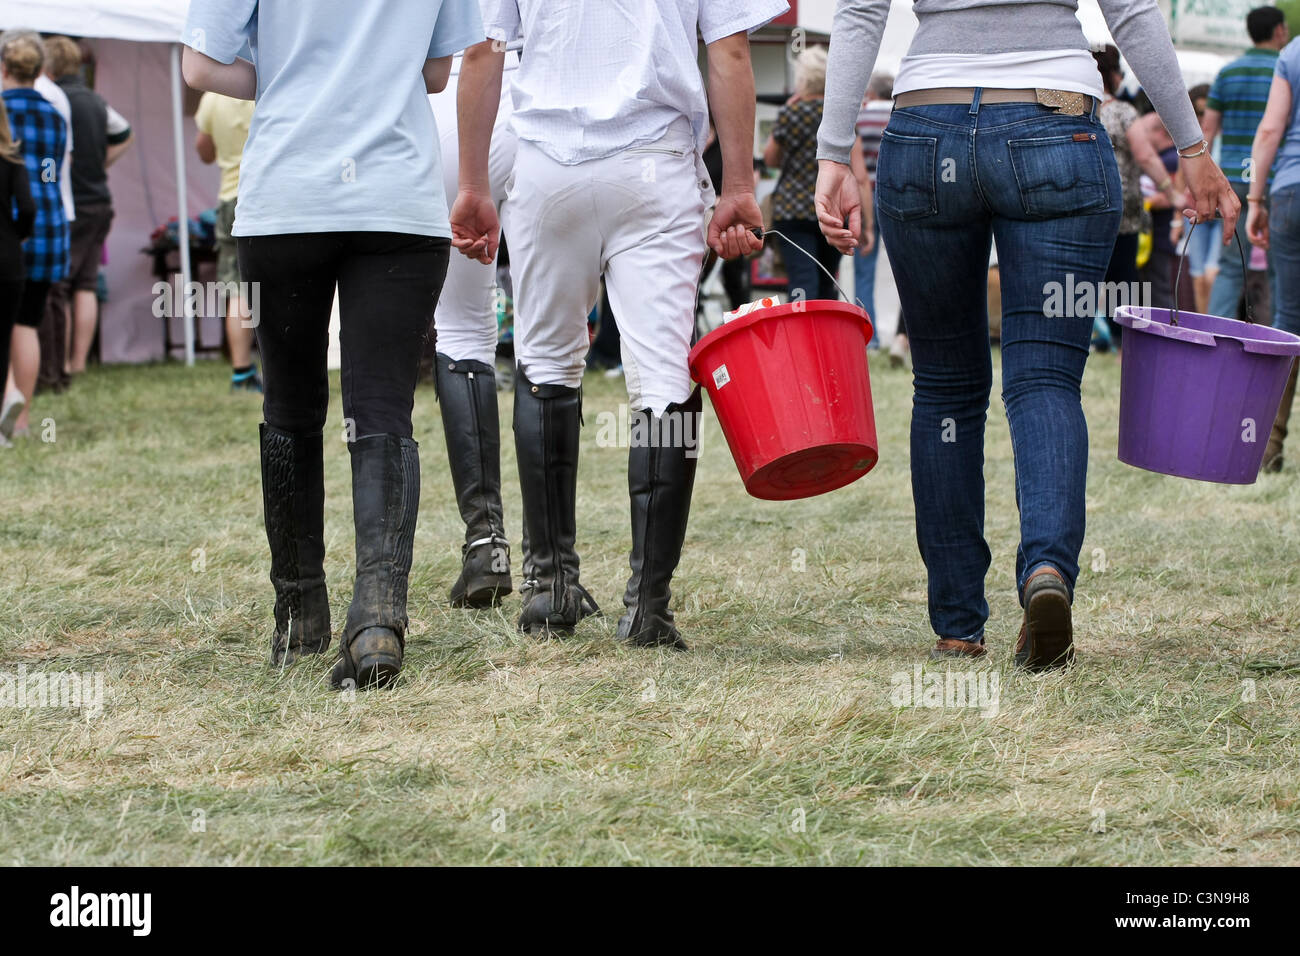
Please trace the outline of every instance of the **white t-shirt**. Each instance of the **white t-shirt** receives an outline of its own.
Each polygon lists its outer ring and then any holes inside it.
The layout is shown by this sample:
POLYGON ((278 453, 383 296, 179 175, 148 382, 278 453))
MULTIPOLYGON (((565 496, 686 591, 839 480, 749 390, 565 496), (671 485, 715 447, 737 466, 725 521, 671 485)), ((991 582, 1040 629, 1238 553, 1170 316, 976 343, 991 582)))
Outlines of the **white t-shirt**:
POLYGON ((701 151, 709 133, 707 99, 698 64, 697 31, 707 45, 727 36, 756 29, 789 10, 784 0, 484 0, 484 24, 488 38, 506 42, 526 37, 523 61, 513 83, 514 131, 559 163, 570 165, 607 157, 628 148, 658 141, 681 116, 690 119, 701 151))
POLYGON ((1005 89, 1056 89, 1089 94, 1100 101, 1104 95, 1100 73, 1092 54, 1085 50, 1034 50, 1006 53, 908 55, 902 60, 893 88, 894 95, 920 89, 979 87, 1005 89))
POLYGON ((43 73, 35 81, 35 90, 54 107, 64 120, 67 128, 65 156, 58 172, 62 200, 68 222, 75 220, 75 207, 73 198, 71 177, 73 142, 73 133, 70 103, 64 91, 43 73))
POLYGON ((427 60, 451 56, 485 39, 477 0, 335 0, 307 3, 298 0, 190 0, 183 43, 223 63, 231 63, 248 42, 257 72, 257 104, 242 161, 240 191, 233 234, 238 237, 282 234, 372 231, 450 238, 437 134, 421 71, 427 60))

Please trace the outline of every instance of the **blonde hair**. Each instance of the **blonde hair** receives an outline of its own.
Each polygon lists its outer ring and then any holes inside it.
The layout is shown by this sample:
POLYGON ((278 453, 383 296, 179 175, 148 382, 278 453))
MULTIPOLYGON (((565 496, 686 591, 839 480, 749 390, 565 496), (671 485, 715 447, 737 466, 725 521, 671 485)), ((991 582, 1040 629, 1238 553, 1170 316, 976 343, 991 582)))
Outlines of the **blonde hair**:
POLYGON ((56 80, 79 72, 83 59, 82 48, 73 40, 65 36, 52 36, 45 40, 45 48, 47 56, 47 72, 56 80))
POLYGON ((819 97, 825 94, 826 71, 828 55, 826 47, 818 45, 805 49, 797 58, 795 64, 795 83, 796 91, 800 96, 819 97))
POLYGON ((28 85, 33 84, 40 75, 45 59, 45 48, 38 33, 30 31, 10 31, 0 36, 0 58, 3 62, 4 69, 20 84, 28 85))
POLYGON ((0 99, 0 158, 16 164, 24 162, 20 149, 21 143, 13 139, 7 110, 2 99, 0 99))

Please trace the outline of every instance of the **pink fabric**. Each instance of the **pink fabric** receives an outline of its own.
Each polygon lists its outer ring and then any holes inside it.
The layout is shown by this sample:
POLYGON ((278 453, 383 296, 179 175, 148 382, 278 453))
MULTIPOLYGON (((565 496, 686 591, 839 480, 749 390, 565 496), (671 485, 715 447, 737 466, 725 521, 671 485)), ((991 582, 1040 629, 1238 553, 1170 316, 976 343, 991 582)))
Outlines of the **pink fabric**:
MULTIPOLYGON (((96 91, 131 123, 135 139, 131 148, 108 172, 116 217, 103 255, 110 299, 103 306, 101 325, 101 356, 105 363, 137 363, 163 358, 163 322, 153 314, 152 257, 141 253, 155 228, 177 214, 175 165, 172 123, 170 44, 99 39, 86 41, 95 50, 97 63, 96 91)), ((192 115, 186 115, 184 132, 190 217, 216 205, 219 175, 215 166, 203 166, 194 150, 196 132, 192 115)), ((202 320, 202 342, 212 345, 220 341, 220 319, 212 317, 202 320)), ((184 340, 183 320, 172 319, 172 336, 177 343, 184 340)))

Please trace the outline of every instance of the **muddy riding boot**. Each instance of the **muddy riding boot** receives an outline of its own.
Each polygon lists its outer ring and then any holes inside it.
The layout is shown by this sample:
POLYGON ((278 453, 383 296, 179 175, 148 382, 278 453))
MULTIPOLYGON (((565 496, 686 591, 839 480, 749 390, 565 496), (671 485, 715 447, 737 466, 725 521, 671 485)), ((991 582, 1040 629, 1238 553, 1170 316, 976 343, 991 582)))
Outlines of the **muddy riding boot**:
POLYGON ((580 619, 600 610, 579 581, 579 560, 576 550, 576 491, 581 415, 581 390, 560 385, 534 385, 520 369, 516 380, 514 427, 527 541, 525 571, 530 581, 518 624, 520 630, 533 635, 570 634, 580 619))
POLYGON ((340 656, 332 675, 332 685, 346 688, 384 687, 394 682, 401 668, 407 620, 406 603, 420 490, 418 447, 414 440, 387 434, 363 437, 350 444, 356 545, 356 574, 354 592, 341 641, 340 656))
POLYGON ((1287 434, 1288 425, 1297 385, 1297 372, 1300 367, 1300 361, 1293 361, 1292 367, 1272 429, 1261 466, 1261 471, 1267 473, 1280 472, 1283 466, 1283 444, 1287 434))
POLYGON ((323 566, 324 556, 323 521, 324 498, 322 437, 320 431, 313 434, 292 433, 261 423, 260 436, 264 521, 271 554, 271 579, 275 592, 274 616, 276 624, 269 654, 272 665, 287 666, 302 656, 326 652, 331 640, 330 613, 323 566))
POLYGON ((681 650, 689 649, 676 628, 670 605, 672 575, 678 565, 685 536, 697 463, 702 398, 697 388, 685 403, 669 405, 662 416, 653 416, 648 410, 632 413, 642 421, 631 421, 630 434, 643 433, 649 439, 634 444, 629 453, 628 475, 632 522, 631 575, 624 598, 626 612, 617 623, 617 638, 637 646, 666 646, 681 650))
POLYGON ((460 512, 466 526, 466 541, 462 549, 462 570, 449 595, 452 606, 480 608, 493 606, 512 591, 509 543, 504 530, 501 490, 499 416, 494 366, 475 361, 455 360, 439 352, 436 357, 437 386, 452 477, 460 512))

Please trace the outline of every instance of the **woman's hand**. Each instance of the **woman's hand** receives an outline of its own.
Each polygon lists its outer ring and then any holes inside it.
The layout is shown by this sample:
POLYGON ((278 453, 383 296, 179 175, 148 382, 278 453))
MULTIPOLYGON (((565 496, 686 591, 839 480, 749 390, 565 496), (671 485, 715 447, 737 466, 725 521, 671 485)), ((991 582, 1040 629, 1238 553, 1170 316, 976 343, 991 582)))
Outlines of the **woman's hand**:
POLYGON ((815 200, 819 224, 824 235, 830 244, 843 254, 850 255, 857 246, 863 231, 862 194, 859 183, 849 165, 828 160, 820 160, 815 200))
POLYGON ((1184 215, 1197 222, 1205 222, 1213 219, 1217 211, 1222 214, 1224 225, 1224 245, 1231 241, 1240 212, 1240 202, 1224 174, 1207 152, 1197 157, 1182 157, 1180 163, 1190 196, 1189 207, 1184 210, 1184 215))
POLYGON ((1246 232, 1248 240, 1254 245, 1267 250, 1269 246, 1269 231, 1268 210, 1260 201, 1249 203, 1246 224, 1246 232))

